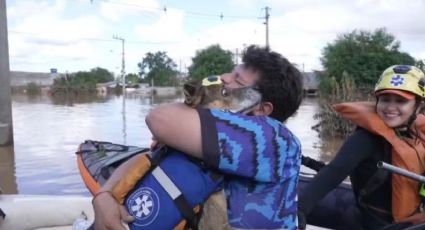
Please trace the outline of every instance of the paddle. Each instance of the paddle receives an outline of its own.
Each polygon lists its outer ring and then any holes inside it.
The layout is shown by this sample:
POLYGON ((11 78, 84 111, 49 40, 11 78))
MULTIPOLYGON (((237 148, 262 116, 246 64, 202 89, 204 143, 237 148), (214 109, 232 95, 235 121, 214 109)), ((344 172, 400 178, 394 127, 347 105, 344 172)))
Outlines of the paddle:
POLYGON ((425 183, 425 177, 419 174, 414 173, 402 168, 397 167, 387 163, 380 161, 377 163, 377 167, 380 168, 387 170, 392 173, 395 173, 400 175, 417 181, 423 183, 425 183))
MULTIPOLYGON (((406 229, 412 230, 421 229, 425 229, 425 225, 424 220, 423 213, 418 213, 413 216, 408 220, 403 222, 397 223, 391 225, 381 229, 382 230, 406 229), (410 227, 409 223, 411 223, 410 227)), ((415 173, 412 172, 402 168, 394 166, 390 164, 380 161, 377 163, 377 167, 381 169, 384 169, 388 171, 417 181, 421 183, 422 183, 421 190, 421 194, 423 189, 424 189, 423 184, 425 184, 425 177, 419 174, 415 173)))

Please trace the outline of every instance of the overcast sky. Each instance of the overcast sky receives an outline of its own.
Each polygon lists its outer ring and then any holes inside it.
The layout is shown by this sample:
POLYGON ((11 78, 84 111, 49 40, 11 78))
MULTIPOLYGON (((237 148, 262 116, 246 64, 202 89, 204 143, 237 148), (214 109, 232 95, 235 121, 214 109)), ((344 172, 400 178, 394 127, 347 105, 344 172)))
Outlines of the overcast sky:
POLYGON ((137 63, 141 61, 146 52, 166 51, 182 71, 191 64, 191 59, 197 50, 203 49, 212 44, 220 44, 222 48, 236 52, 248 44, 265 45, 265 7, 270 7, 269 30, 270 48, 281 53, 305 71, 321 70, 320 58, 324 47, 335 40, 339 34, 351 32, 355 29, 372 30, 384 27, 401 42, 401 50, 418 59, 425 59, 425 0, 299 0, 217 0, 211 1, 191 0, 6 0, 7 8, 10 66, 12 71, 50 72, 50 68, 57 68, 59 72, 86 70, 100 66, 118 74, 121 69, 121 41, 113 38, 114 34, 125 39, 125 65, 126 73, 138 73, 137 63))

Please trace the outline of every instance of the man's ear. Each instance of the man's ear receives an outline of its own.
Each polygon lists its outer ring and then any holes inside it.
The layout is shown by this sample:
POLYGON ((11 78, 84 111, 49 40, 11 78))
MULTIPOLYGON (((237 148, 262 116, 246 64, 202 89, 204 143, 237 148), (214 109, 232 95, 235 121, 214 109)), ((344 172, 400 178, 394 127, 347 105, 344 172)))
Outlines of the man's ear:
POLYGON ((258 106, 254 111, 254 115, 262 115, 269 116, 273 111, 273 104, 270 102, 261 102, 258 106))

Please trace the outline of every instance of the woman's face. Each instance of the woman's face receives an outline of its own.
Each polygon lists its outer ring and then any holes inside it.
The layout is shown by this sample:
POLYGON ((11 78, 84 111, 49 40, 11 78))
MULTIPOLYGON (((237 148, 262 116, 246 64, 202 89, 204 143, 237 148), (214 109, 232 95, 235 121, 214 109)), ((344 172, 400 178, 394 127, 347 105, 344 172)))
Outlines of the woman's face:
POLYGON ((392 94, 383 94, 378 97, 378 101, 376 111, 377 109, 377 113, 389 127, 394 128, 398 127, 402 125, 406 124, 409 118, 415 111, 416 114, 415 107, 415 99, 408 100, 398 95, 392 94))

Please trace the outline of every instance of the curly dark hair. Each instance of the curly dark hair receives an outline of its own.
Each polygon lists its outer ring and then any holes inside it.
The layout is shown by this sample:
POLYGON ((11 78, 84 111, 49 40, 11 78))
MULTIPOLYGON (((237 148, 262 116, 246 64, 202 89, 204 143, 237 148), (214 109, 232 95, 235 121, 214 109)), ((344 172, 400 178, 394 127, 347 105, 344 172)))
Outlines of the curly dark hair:
POLYGON ((263 97, 263 101, 267 101, 273 103, 273 111, 270 116, 283 122, 295 113, 301 103, 303 97, 302 76, 299 70, 284 57, 280 54, 270 50, 268 47, 262 47, 251 45, 244 50, 242 60, 246 68, 249 68, 259 73, 259 78, 257 85, 263 97))

